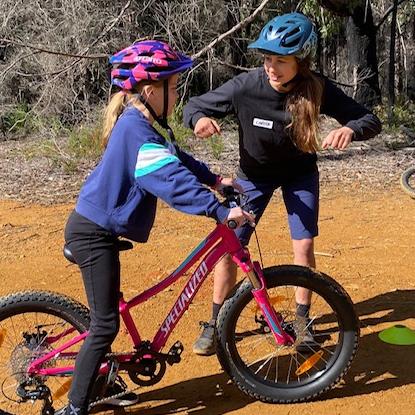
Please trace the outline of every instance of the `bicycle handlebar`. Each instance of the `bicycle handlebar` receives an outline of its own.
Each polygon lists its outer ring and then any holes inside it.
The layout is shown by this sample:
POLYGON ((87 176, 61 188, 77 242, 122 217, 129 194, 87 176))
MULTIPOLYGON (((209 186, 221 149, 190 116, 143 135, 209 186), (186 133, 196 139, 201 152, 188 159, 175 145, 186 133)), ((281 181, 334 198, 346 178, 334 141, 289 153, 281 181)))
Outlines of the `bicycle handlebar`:
POLYGON ((222 189, 222 193, 225 198, 227 203, 228 203, 231 208, 236 207, 241 205, 240 197, 240 193, 235 190, 232 186, 226 186, 222 189))
MULTIPOLYGON (((239 207, 241 206, 240 193, 235 190, 232 186, 225 186, 222 191, 222 193, 226 200, 226 203, 230 208, 239 207)), ((238 226, 238 222, 232 219, 228 221, 227 220, 227 225, 231 230, 236 229, 238 226)))
POLYGON ((228 228, 233 230, 236 229, 238 227, 238 223, 235 220, 231 219, 232 220, 227 221, 227 226, 230 227, 228 228))

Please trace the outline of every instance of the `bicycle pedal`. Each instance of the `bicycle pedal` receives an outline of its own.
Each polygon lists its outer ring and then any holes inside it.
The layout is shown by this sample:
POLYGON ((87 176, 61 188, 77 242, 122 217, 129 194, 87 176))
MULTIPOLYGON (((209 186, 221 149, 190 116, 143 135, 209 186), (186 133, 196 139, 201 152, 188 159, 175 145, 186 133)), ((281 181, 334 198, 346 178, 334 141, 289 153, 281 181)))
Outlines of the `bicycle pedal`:
POLYGON ((109 386, 113 386, 114 383, 118 376, 119 367, 120 365, 118 361, 114 359, 111 359, 110 361, 109 370, 107 376, 107 383, 109 386))
POLYGON ((183 345, 180 341, 176 341, 170 349, 166 360, 169 365, 172 365, 181 361, 181 355, 184 349, 183 345))

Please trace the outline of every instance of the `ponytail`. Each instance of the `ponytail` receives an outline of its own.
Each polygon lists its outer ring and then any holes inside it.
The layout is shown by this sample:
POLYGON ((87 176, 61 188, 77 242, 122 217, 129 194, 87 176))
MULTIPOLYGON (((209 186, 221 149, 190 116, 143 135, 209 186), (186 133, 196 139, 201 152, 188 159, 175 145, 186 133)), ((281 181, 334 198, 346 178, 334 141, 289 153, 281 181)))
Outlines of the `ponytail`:
POLYGON ((112 131, 118 119, 124 110, 128 105, 132 105, 140 111, 149 115, 148 111, 142 102, 138 98, 134 93, 142 93, 143 88, 147 85, 153 85, 156 87, 163 87, 163 81, 149 81, 145 80, 140 82, 133 91, 125 90, 120 91, 112 95, 109 103, 104 111, 101 139, 102 147, 105 149, 112 131))
POLYGON ((104 111, 101 141, 103 148, 107 147, 108 140, 112 130, 116 122, 123 111, 125 107, 125 101, 127 93, 123 91, 119 91, 112 96, 107 106, 104 111))

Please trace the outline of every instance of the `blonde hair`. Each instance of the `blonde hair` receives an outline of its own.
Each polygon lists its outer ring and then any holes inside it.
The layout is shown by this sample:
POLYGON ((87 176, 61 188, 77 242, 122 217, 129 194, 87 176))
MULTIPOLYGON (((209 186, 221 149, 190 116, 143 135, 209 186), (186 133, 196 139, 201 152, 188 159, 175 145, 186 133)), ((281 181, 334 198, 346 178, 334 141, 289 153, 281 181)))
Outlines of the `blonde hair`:
POLYGON ((145 85, 151 85, 158 87, 162 85, 162 81, 141 81, 136 87, 134 91, 128 91, 124 90, 117 92, 112 95, 108 104, 104 109, 103 118, 101 138, 101 143, 103 148, 106 148, 111 133, 118 119, 128 105, 132 105, 140 111, 145 112, 147 111, 144 105, 135 94, 142 91, 145 85))
POLYGON ((292 118, 291 123, 285 128, 289 129, 290 135, 294 143, 299 150, 309 153, 314 153, 319 149, 318 130, 318 123, 323 92, 323 81, 310 70, 311 60, 307 57, 299 62, 299 68, 298 77, 299 79, 293 89, 289 92, 286 104, 286 110, 291 113, 292 118))

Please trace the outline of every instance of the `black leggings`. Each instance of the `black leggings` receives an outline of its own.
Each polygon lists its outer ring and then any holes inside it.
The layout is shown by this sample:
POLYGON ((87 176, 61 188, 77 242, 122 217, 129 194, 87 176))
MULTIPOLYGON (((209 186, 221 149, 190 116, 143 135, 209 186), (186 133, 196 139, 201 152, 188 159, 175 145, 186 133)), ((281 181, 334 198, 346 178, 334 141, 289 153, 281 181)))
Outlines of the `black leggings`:
POLYGON ((76 407, 86 410, 91 392, 102 358, 108 351, 119 330, 120 321, 119 316, 120 270, 119 252, 116 246, 116 237, 101 227, 73 211, 68 220, 65 231, 65 240, 81 270, 90 311, 91 322, 88 336, 82 346, 76 360, 72 384, 69 394, 69 401, 76 407))

